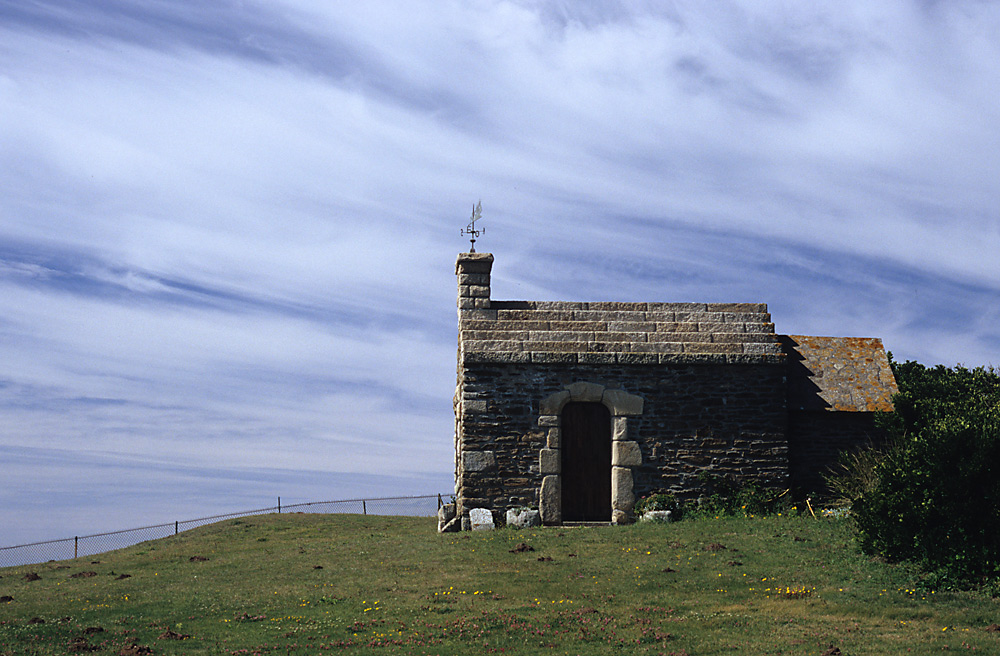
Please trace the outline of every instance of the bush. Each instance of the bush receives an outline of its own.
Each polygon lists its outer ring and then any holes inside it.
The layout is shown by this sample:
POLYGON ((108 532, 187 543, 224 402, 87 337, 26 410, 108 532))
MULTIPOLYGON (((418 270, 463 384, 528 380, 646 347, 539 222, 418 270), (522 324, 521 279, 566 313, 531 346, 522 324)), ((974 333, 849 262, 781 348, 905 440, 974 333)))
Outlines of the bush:
POLYGON ((789 510, 792 500, 787 490, 782 488, 763 478, 739 480, 706 472, 700 472, 697 477, 703 491, 697 510, 699 514, 717 515, 721 514, 736 515, 740 514, 753 515, 766 515, 789 510))
POLYGON ((913 561, 940 582, 959 585, 980 584, 1000 577, 1000 479, 993 470, 1000 461, 1000 376, 993 368, 928 368, 911 361, 898 365, 890 358, 900 391, 894 398, 895 412, 879 418, 879 423, 888 433, 892 445, 873 468, 873 483, 856 491, 852 513, 857 523, 859 543, 866 553, 881 556, 890 561, 913 561))

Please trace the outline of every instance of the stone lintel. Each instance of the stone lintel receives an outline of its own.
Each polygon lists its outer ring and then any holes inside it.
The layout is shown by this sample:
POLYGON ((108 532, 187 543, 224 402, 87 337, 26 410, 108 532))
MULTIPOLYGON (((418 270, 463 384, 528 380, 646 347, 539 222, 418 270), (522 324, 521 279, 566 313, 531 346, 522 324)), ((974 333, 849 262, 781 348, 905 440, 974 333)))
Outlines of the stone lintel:
POLYGON ((570 400, 571 394, 568 390, 563 390, 547 397, 540 402, 539 415, 558 415, 561 411, 562 407, 570 400))
POLYGON ((598 384, 586 382, 577 382, 566 387, 571 396, 571 400, 575 402, 601 402, 604 391, 604 386, 598 384))
POLYGON ((630 394, 622 390, 604 390, 601 400, 611 409, 613 415, 617 417, 642 415, 644 403, 642 398, 636 395, 630 394))

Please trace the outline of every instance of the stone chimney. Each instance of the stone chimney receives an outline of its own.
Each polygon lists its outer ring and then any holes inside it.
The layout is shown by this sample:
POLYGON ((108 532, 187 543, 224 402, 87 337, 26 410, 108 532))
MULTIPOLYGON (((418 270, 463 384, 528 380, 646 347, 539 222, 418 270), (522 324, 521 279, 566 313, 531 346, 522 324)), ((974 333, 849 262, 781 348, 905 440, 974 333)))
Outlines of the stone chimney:
POLYGON ((469 309, 488 309, 490 305, 490 296, 491 292, 490 281, 491 271, 494 258, 491 253, 460 253, 456 263, 456 273, 458 280, 458 311, 469 309))

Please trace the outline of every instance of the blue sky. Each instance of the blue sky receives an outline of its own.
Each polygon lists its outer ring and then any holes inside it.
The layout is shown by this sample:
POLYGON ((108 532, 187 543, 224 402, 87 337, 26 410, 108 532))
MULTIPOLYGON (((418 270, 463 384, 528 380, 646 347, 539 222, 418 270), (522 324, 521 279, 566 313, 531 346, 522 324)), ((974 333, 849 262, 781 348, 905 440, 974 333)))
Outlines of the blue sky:
POLYGON ((18 0, 0 3, 0 446, 5 484, 0 489, 0 545, 80 534, 270 504, 357 496, 446 492, 451 485, 452 421, 456 333, 454 263, 472 204, 482 198, 485 232, 478 246, 495 254, 494 298, 553 300, 764 301, 781 333, 880 337, 898 359, 973 366, 1000 363, 1000 104, 1000 5, 980 2, 535 2, 521 1, 408 2, 18 0))

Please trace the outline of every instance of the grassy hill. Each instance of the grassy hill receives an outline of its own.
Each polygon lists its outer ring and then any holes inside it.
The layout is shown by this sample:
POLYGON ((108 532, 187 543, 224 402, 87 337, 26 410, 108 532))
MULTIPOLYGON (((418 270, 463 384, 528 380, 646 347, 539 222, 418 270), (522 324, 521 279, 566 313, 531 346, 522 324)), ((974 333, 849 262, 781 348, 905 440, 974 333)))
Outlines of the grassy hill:
POLYGON ((776 654, 929 654, 953 649, 1000 655, 1000 603, 982 594, 919 589, 913 573, 874 562, 855 553, 847 520, 789 516, 688 520, 672 525, 545 529, 438 535, 429 518, 282 514, 231 520, 100 556, 0 570, 0 622, 0 654, 316 654, 329 651, 364 654, 537 654, 776 654))

